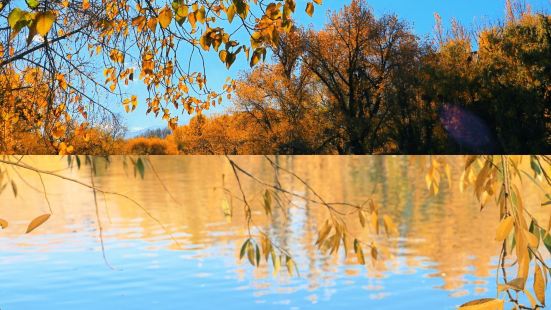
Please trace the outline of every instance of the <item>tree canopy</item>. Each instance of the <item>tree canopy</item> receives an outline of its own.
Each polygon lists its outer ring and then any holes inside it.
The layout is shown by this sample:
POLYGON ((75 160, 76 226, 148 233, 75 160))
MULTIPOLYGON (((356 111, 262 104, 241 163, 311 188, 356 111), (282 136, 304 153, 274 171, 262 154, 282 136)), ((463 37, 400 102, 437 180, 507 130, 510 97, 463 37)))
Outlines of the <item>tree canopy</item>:
MULTIPOLYGON (((90 151, 90 137, 105 137, 115 142, 95 153, 123 153, 132 148, 123 146, 124 126, 112 109, 122 105, 129 114, 140 104, 147 106, 147 113, 163 119, 174 134, 165 139, 181 153, 250 154, 361 154, 387 153, 415 154, 424 153, 454 154, 461 153, 548 153, 551 149, 551 16, 507 3, 508 19, 472 31, 454 21, 448 31, 437 14, 434 39, 423 39, 414 34, 408 22, 392 14, 376 16, 365 0, 353 0, 338 11, 330 12, 327 23, 319 30, 296 26, 292 17, 297 8, 295 1, 184 1, 2 1, 0 25, 0 92, 2 153, 85 153, 90 151), (211 52, 223 67, 229 67, 241 56, 253 68, 227 80, 220 90, 209 87, 205 58, 211 52), (203 119, 202 112, 224 102, 232 104, 225 115, 203 119), (126 86, 139 80, 148 93, 145 103, 139 103, 137 95, 128 93, 126 86), (180 128, 179 113, 193 114, 197 120, 180 128)), ((303 8, 309 15, 321 1, 312 1, 303 8)))
MULTIPOLYGON (((89 0, 75 1, 63 0, 49 1, 31 0, 23 1, 1 0, 0 8, 0 73, 11 82, 2 84, 1 106, 5 109, 2 118, 3 123, 24 132, 18 123, 20 114, 26 114, 17 107, 17 103, 29 99, 25 89, 42 87, 44 92, 36 93, 41 108, 35 110, 38 120, 30 130, 41 133, 55 150, 64 153, 71 150, 65 141, 70 130, 100 122, 102 117, 108 116, 115 119, 110 106, 101 100, 105 94, 112 94, 119 98, 127 111, 133 111, 138 104, 136 95, 125 94, 124 86, 139 78, 146 86, 149 93, 147 100, 148 112, 164 118, 172 129, 176 127, 178 119, 169 108, 190 113, 198 113, 219 103, 234 86, 231 80, 219 91, 209 89, 202 56, 209 51, 218 53, 220 60, 229 68, 238 57, 246 57, 252 66, 265 57, 269 46, 277 45, 279 36, 293 28, 292 14, 298 9, 295 0, 276 1, 238 0, 110 1, 89 0)), ((321 0, 314 0, 302 8, 312 15, 316 4, 321 4, 321 0)), ((13 151, 6 143, 4 152, 13 151)))

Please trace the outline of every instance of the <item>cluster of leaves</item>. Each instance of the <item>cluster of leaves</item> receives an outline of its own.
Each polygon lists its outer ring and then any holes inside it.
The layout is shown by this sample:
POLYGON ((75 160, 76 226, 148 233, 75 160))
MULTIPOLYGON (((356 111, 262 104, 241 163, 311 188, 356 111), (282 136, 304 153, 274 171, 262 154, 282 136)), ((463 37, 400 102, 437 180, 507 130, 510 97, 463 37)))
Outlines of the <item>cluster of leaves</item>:
MULTIPOLYGON (((515 309, 537 309, 545 307, 545 303, 548 279, 551 271, 539 249, 543 246, 551 255, 551 214, 548 223, 540 224, 523 202, 522 192, 519 188, 524 178, 528 178, 542 189, 542 207, 551 204, 551 195, 544 190, 551 185, 551 177, 548 172, 551 165, 551 159, 547 156, 466 156, 465 167, 459 180, 459 190, 463 193, 468 187, 473 187, 473 193, 480 203, 482 212, 492 200, 500 211, 501 222, 497 226, 495 240, 503 244, 496 273, 503 280, 498 285, 498 294, 506 293, 506 299, 514 305, 515 309), (519 292, 524 294, 531 306, 524 305, 518 296, 519 292), (507 276, 509 268, 516 272, 516 277, 511 279, 507 276), (531 269, 533 273, 531 291, 527 286, 531 269), (530 170, 523 170, 526 165, 526 159, 530 162, 530 170)), ((377 260, 379 256, 377 247, 374 242, 367 243, 349 232, 350 219, 346 217, 352 214, 356 216, 362 228, 369 227, 372 235, 379 235, 382 226, 388 236, 396 235, 399 231, 389 215, 380 216, 378 206, 371 200, 360 206, 345 204, 345 209, 352 208, 347 212, 342 212, 327 204, 309 187, 318 201, 303 197, 308 203, 317 203, 326 208, 330 216, 320 226, 315 246, 323 253, 334 255, 343 249, 346 256, 352 248, 358 262, 361 266, 366 263, 364 248, 369 247, 372 260, 377 260)), ((286 263, 289 274, 298 273, 298 268, 291 255, 285 249, 281 249, 266 233, 260 232, 256 238, 250 233, 254 222, 251 204, 244 196, 243 200, 248 221, 249 237, 243 244, 239 255, 241 259, 246 257, 252 266, 259 266, 263 256, 267 263, 271 257, 274 273, 278 272, 282 263, 286 263)), ((442 176, 446 175, 451 186, 451 169, 445 158, 433 155, 426 162, 428 169, 426 177, 428 188, 432 195, 438 194, 442 176)), ((277 179, 275 184, 267 184, 257 180, 268 188, 262 197, 261 202, 267 217, 271 218, 274 211, 273 197, 277 197, 274 204, 282 208, 286 195, 293 194, 282 188, 277 179)), ((504 309, 505 299, 495 298, 483 298, 463 304, 459 309, 504 309)), ((222 207, 227 218, 231 219, 232 207, 225 199, 222 207)), ((275 165, 276 168, 296 176, 291 172, 275 165)), ((251 175, 244 170, 239 169, 242 174, 251 175)))
MULTIPOLYGON (((127 111, 133 111, 138 103, 136 97, 126 96, 123 87, 134 81, 136 68, 140 71, 138 75, 149 91, 147 102, 149 112, 162 116, 173 130, 177 125, 178 119, 174 112, 198 113, 220 103, 223 95, 232 91, 234 87, 231 78, 219 93, 208 88, 206 70, 192 55, 199 55, 202 61, 204 51, 214 50, 218 52, 222 62, 229 68, 242 53, 253 66, 266 56, 267 49, 278 44, 280 35, 291 30, 294 23, 292 17, 297 7, 295 0, 274 1, 241 0, 159 1, 141 0, 136 2, 87 0, 81 1, 59 0, 51 1, 29 0, 24 3, 13 1, 1 1, 0 13, 0 33, 7 33, 6 41, 0 41, 0 70, 2 74, 20 68, 40 70, 45 77, 47 90, 45 95, 48 109, 62 108, 63 112, 74 113, 83 122, 100 110, 111 114, 111 107, 102 105, 98 100, 101 93, 119 97, 127 111), (106 81, 101 81, 97 74, 99 67, 103 67, 106 81), (238 38, 245 33, 249 34, 248 42, 241 42, 238 38)), ((70 145, 62 146, 58 135, 52 139, 57 141, 55 147, 63 153, 71 153, 70 145)), ((321 0, 306 3, 307 14, 313 14, 315 4, 321 4, 321 0)), ((55 131, 62 135, 71 127, 59 125, 55 131)), ((2 88, 2 93, 18 93, 18 88, 2 88)))
MULTIPOLYGON (((236 164, 233 160, 229 159, 234 170, 237 181, 241 184, 239 173, 250 177, 267 187, 260 201, 266 217, 270 220, 277 211, 285 212, 287 205, 292 208, 291 197, 296 197, 310 203, 322 206, 328 211, 328 217, 320 227, 315 245, 320 252, 326 255, 333 255, 343 250, 345 257, 353 252, 359 265, 366 265, 364 249, 369 249, 370 256, 375 263, 380 257, 378 246, 375 241, 377 236, 381 234, 384 228, 387 237, 397 236, 399 232, 397 226, 389 215, 380 215, 380 208, 370 199, 360 206, 346 203, 337 203, 327 204, 315 190, 307 185, 309 190, 317 199, 313 200, 283 188, 279 180, 274 184, 264 183, 236 164), (358 221, 361 226, 361 231, 353 233, 348 229, 349 222, 352 218, 358 221), (368 228, 373 238, 369 241, 362 239, 363 231, 368 228)), ((281 247, 270 235, 254 225, 253 201, 249 200, 240 185, 243 196, 242 200, 248 228, 249 236, 242 245, 239 256, 241 260, 246 257, 252 266, 259 267, 263 256, 267 264, 271 258, 274 274, 278 273, 284 263, 290 276, 300 273, 298 267, 289 251, 281 247), (253 230, 259 231, 254 235, 253 230)), ((222 209, 226 218, 230 221, 233 213, 232 194, 228 189, 224 189, 229 197, 224 198, 222 202, 222 209)), ((307 183, 291 171, 281 167, 266 157, 276 171, 276 176, 279 171, 289 174, 301 182, 307 183)))
POLYGON ((286 266, 289 276, 294 274, 299 275, 298 267, 292 257, 286 253, 278 255, 270 238, 264 234, 260 234, 260 248, 257 242, 254 238, 247 239, 243 244, 240 251, 240 259, 244 259, 245 255, 252 266, 260 266, 261 260, 262 256, 267 264, 270 259, 271 259, 273 267, 273 274, 277 275, 280 271, 282 265, 286 266))
MULTIPOLYGON (((524 203, 521 185, 527 178, 542 189, 542 207, 551 205, 551 194, 545 191, 551 184, 550 168, 551 160, 550 156, 466 156, 464 169, 459 180, 459 190, 464 191, 471 186, 483 212, 492 203, 499 209, 500 222, 497 226, 495 240, 503 244, 496 273, 500 279, 498 294, 504 294, 516 309, 537 309, 545 306, 547 283, 551 270, 539 249, 545 248, 551 255, 551 214, 548 223, 541 223, 524 203), (525 295, 531 306, 523 305, 517 296, 521 292, 525 295), (532 269, 532 291, 527 287, 532 269), (515 277, 508 278, 509 269, 516 273, 515 277)), ((359 265, 366 264, 364 249, 369 249, 372 260, 380 259, 379 246, 374 242, 383 229, 388 237, 398 235, 398 228, 390 216, 385 214, 381 215, 381 209, 372 199, 361 205, 346 203, 327 203, 307 182, 291 171, 280 166, 269 157, 264 157, 275 170, 275 181, 269 183, 259 179, 239 165, 231 158, 227 156, 242 195, 239 199, 243 204, 249 236, 242 245, 239 255, 240 259, 246 258, 255 268, 261 265, 262 257, 267 264, 271 260, 276 275, 284 264, 289 274, 298 274, 299 269, 291 254, 274 240, 270 234, 264 232, 253 223, 258 213, 252 212, 255 201, 250 199, 241 186, 241 177, 245 176, 267 188, 259 201, 267 218, 271 219, 275 212, 284 211, 287 206, 292 206, 291 199, 296 198, 321 206, 327 211, 328 216, 320 226, 315 246, 323 253, 334 255, 342 250, 345 256, 353 252, 359 265), (287 174, 304 185, 310 195, 301 195, 283 187, 279 179, 279 174, 287 174), (348 229, 351 219, 358 222, 363 229, 370 227, 370 240, 360 237, 360 233, 353 233, 348 229)), ((36 172, 42 181, 42 174, 57 175, 25 164, 20 157, 11 159, 4 157, 0 162, 0 192, 11 186, 13 195, 18 196, 17 186, 7 168, 24 169, 36 172)), ((432 195, 438 195, 442 176, 446 175, 450 184, 450 168, 444 157, 430 157, 426 163, 428 168, 427 184, 432 195)), ((460 309, 503 309, 505 300, 496 298, 484 298, 464 304, 460 309)), ((132 165, 135 175, 144 178, 146 168, 150 163, 147 157, 129 157, 124 158, 124 166, 132 165)), ((235 197, 224 185, 224 190, 227 196, 222 203, 222 209, 227 220, 231 221, 233 214, 233 201, 235 197)), ((72 180, 95 191, 101 191, 93 185, 97 157, 84 156, 84 164, 90 167, 92 172, 92 185, 72 180)), ((53 212, 32 219, 27 229, 28 234, 47 221, 53 212)), ((81 156, 67 156, 68 166, 81 168, 82 160, 81 156)), ((8 221, 1 219, 0 225, 4 230, 8 225, 8 221)), ((46 187, 44 187, 45 198, 48 202, 46 187)), ((103 191, 109 194, 122 195, 103 191)))
MULTIPOLYGON (((532 215, 523 201, 522 192, 519 187, 522 183, 523 178, 528 178, 537 183, 544 182, 551 186, 551 180, 548 174, 549 167, 551 160, 546 156, 487 156, 481 157, 471 156, 466 159, 465 169, 461 177, 460 185, 462 189, 471 185, 483 211, 492 200, 500 211, 500 222, 497 228, 495 240, 502 243, 502 249, 496 274, 501 275, 502 282, 498 284, 498 293, 505 292, 509 301, 513 303, 516 309, 536 309, 544 307, 548 280, 548 272, 551 277, 551 270, 539 250, 542 243, 551 255, 551 213, 549 217, 549 223, 541 223, 532 215), (530 307, 521 304, 517 297, 519 292, 523 292, 530 303, 530 307), (533 272, 533 295, 527 286, 531 265, 533 272), (521 166, 523 160, 530 160, 531 171, 524 171, 521 166), (516 268, 516 277, 510 279, 507 275, 507 269, 512 267, 516 268), (507 258, 514 260, 509 266, 505 263, 507 258)), ((460 307, 466 309, 503 309, 503 300, 495 299, 483 299, 466 304, 460 307)), ((549 193, 543 192, 543 206, 548 204, 549 193)))
POLYGON ((29 0, 31 1, 26 1, 28 8, 33 11, 28 11, 18 8, 14 8, 9 14, 7 18, 9 26, 12 30, 10 37, 11 40, 20 33, 23 28, 28 28, 27 46, 31 43, 36 36, 45 37, 51 29, 56 19, 56 13, 52 10, 41 11, 39 12, 35 11, 38 7, 40 3, 38 0, 29 0))

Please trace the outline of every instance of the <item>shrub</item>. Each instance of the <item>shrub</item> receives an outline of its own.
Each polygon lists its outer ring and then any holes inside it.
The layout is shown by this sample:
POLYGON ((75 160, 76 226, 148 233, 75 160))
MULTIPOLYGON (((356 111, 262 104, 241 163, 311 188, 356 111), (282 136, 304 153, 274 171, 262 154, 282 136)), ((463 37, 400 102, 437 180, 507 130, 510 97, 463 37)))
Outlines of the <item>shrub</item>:
POLYGON ((177 150, 176 145, 169 140, 157 138, 149 138, 139 137, 127 141, 126 143, 125 150, 127 154, 144 155, 174 155, 179 154, 177 150))

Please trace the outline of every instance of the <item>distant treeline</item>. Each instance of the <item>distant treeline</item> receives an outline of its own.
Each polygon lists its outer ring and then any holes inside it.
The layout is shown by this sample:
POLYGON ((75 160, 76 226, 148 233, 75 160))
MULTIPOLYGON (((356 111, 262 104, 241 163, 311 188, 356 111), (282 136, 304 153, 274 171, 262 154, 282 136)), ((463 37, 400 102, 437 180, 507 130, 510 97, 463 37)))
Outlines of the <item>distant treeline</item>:
MULTIPOLYGON (((273 62, 256 66, 237 81, 232 99, 233 107, 227 114, 211 117, 197 116, 187 125, 170 132, 160 130, 130 141, 116 140, 117 147, 106 146, 94 151, 85 143, 72 142, 73 152, 217 154, 404 154, 505 153, 551 153, 551 16, 526 9, 510 10, 507 19, 499 24, 483 27, 473 34, 455 21, 447 32, 438 15, 434 41, 423 40, 414 35, 408 23, 393 15, 376 16, 364 1, 354 0, 340 11, 332 14, 328 23, 322 30, 297 29, 279 38, 279 44, 273 47, 273 62)), ((101 143, 110 143, 108 138, 101 143)))
POLYGON ((524 11, 512 12, 502 24, 483 28, 474 37, 458 23, 453 23, 450 31, 445 33, 438 17, 435 42, 423 42, 412 33, 406 23, 391 14, 376 18, 363 1, 353 1, 351 5, 334 14, 322 31, 298 30, 281 39, 281 43, 274 51, 274 63, 261 65, 245 75, 237 84, 234 113, 211 118, 197 117, 188 125, 177 129, 171 138, 181 152, 192 154, 315 154, 426 153, 549 153, 551 149, 551 16, 524 11), (473 40, 477 47, 474 51, 473 40))

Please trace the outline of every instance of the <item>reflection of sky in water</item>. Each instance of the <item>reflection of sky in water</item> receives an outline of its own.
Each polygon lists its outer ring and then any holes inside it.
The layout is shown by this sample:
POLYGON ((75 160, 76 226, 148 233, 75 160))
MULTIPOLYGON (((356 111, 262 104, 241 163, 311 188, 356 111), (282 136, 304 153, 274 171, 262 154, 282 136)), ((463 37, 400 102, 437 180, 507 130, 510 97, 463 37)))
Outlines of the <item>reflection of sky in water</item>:
MULTIPOLYGON (((398 158, 350 158, 343 159, 300 159, 282 162, 294 167, 331 201, 362 201, 374 191, 376 200, 386 204, 382 209, 399 221, 402 237, 391 239, 385 262, 373 267, 369 259, 366 267, 354 265, 355 259, 322 255, 312 245, 317 237, 318 224, 326 215, 317 207, 311 207, 299 201, 293 201, 296 206, 287 210, 290 221, 284 222, 282 212, 276 212, 272 224, 259 220, 258 224, 292 252, 300 269, 301 278, 289 278, 285 272, 273 277, 270 266, 256 269, 237 259, 239 249, 245 238, 241 212, 236 206, 233 224, 227 224, 219 207, 219 197, 212 190, 228 167, 218 166, 216 157, 204 165, 204 159, 187 159, 182 163, 168 163, 158 169, 175 191, 186 187, 179 196, 182 206, 171 205, 167 196, 155 191, 154 179, 130 183, 114 163, 108 176, 97 179, 102 186, 116 184, 121 191, 139 198, 167 227, 183 248, 179 249, 160 227, 139 211, 121 202, 110 201, 108 209, 101 205, 107 260, 116 270, 108 269, 102 258, 94 212, 87 193, 64 195, 63 189, 74 193, 79 188, 64 188, 50 179, 54 215, 46 225, 29 235, 21 235, 20 231, 36 211, 31 207, 43 204, 40 192, 34 197, 31 190, 17 201, 9 200, 6 205, 16 206, 1 213, 10 219, 19 216, 0 236, 0 309, 5 310, 32 309, 246 309, 262 307, 268 309, 330 309, 363 306, 367 308, 401 309, 405 308, 452 309, 468 300, 495 296, 495 276, 493 268, 497 246, 493 241, 494 226, 482 224, 495 219, 498 211, 490 209, 481 213, 471 199, 443 188, 439 197, 428 197, 422 178, 423 166, 416 170, 414 162, 398 158), (185 174, 174 170, 181 166, 185 167, 185 174)), ((270 177, 266 169, 250 160, 251 169, 270 177)), ((304 189, 296 184, 290 184, 295 192, 303 193, 304 189)), ((261 218, 264 211, 260 208, 253 213, 261 218)))
MULTIPOLYGON (((166 241, 147 242, 136 240, 121 241, 112 239, 106 241, 108 260, 117 270, 111 270, 103 263, 98 245, 94 235, 78 233, 67 235, 63 234, 47 237, 47 242, 56 244, 46 252, 25 251, 21 252, 7 252, 3 249, 13 247, 10 241, 3 240, 0 268, 3 279, 0 289, 1 309, 34 309, 39 305, 40 309, 150 309, 157 306, 163 309, 240 309, 260 306, 267 309, 302 309, 319 308, 330 309, 360 305, 377 308, 394 309, 425 307, 443 309, 450 309, 468 299, 493 287, 491 279, 479 283, 480 279, 470 277, 463 289, 466 294, 459 294, 439 289, 443 281, 436 276, 433 264, 420 257, 414 257, 421 262, 419 268, 408 267, 403 258, 398 258, 392 271, 379 278, 366 277, 364 267, 341 265, 322 277, 320 286, 312 287, 305 272, 301 278, 289 278, 284 275, 276 276, 255 276, 259 272, 245 264, 237 265, 235 259, 235 248, 233 244, 219 243, 202 250, 169 251, 166 241), (76 242, 64 242, 71 238, 76 242), (449 298, 455 294, 459 298, 449 298)), ((40 246, 45 240, 41 237, 30 240, 32 246, 40 246)), ((304 266, 305 257, 299 257, 299 265, 304 266)))

